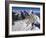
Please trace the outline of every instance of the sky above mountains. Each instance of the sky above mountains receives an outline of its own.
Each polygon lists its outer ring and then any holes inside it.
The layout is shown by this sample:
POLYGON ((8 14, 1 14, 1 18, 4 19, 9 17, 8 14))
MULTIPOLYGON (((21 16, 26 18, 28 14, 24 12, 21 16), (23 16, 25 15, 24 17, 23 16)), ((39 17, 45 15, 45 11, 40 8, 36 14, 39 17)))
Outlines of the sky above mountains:
POLYGON ((31 10, 35 13, 40 13, 40 8, 32 7, 12 7, 12 10, 15 10, 13 11, 18 10, 31 10))

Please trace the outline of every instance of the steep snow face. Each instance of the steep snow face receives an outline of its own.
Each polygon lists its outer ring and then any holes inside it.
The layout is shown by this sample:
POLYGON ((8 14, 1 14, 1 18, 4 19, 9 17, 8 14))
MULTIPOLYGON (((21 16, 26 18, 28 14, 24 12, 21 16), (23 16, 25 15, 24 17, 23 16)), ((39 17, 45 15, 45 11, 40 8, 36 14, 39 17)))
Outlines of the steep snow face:
POLYGON ((33 22, 36 23, 38 22, 39 24, 39 20, 40 21, 38 16, 34 15, 31 16, 33 17, 29 16, 31 17, 26 17, 26 19, 17 21, 15 21, 13 26, 12 29, 14 31, 26 31, 35 30, 39 30, 39 28, 34 25, 32 30, 32 24, 33 22), (37 19, 36 20, 36 18, 37 18, 37 19))

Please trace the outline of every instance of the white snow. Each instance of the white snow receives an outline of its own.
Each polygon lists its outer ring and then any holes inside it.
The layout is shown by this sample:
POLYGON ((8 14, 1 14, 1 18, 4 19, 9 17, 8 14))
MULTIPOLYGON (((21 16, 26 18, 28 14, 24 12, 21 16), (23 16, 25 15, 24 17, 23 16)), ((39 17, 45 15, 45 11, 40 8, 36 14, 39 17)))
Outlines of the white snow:
MULTIPOLYGON (((12 29, 13 31, 30 31, 32 27, 32 22, 31 21, 34 21, 34 20, 32 20, 31 19, 29 20, 29 18, 27 19, 16 21, 14 22, 15 24, 13 26, 12 29), (27 22, 29 22, 27 23, 27 22), (29 23, 29 24, 28 24, 29 23)), ((40 19, 36 16, 36 17, 34 16, 35 18, 37 18, 37 20, 35 19, 35 22, 39 22, 39 21, 36 21, 40 19)), ((35 26, 33 30, 39 30, 39 28, 35 26)))

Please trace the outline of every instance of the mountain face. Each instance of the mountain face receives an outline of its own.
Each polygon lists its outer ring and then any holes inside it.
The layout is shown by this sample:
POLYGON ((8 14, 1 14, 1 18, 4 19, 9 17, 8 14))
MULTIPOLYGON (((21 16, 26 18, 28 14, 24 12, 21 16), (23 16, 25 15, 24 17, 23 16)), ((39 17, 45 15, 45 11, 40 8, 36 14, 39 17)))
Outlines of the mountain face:
POLYGON ((12 26, 14 32, 15 31, 26 31, 31 30, 34 25, 35 27, 33 28, 37 29, 41 28, 40 27, 40 22, 38 21, 40 21, 39 17, 31 12, 31 10, 27 11, 26 10, 22 11, 24 10, 18 11, 20 10, 16 11, 16 13, 12 12, 12 22, 13 28, 12 26), (34 23, 33 25, 32 27, 32 23, 34 23), (38 28, 36 28, 36 27, 37 27, 38 28))

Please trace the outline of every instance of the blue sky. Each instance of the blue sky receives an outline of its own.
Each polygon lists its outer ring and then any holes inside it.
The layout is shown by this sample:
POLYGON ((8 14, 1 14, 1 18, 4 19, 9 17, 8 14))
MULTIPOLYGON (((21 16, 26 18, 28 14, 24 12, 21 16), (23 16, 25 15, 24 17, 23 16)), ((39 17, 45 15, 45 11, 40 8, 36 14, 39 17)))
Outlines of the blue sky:
POLYGON ((40 8, 30 7, 12 7, 12 10, 26 10, 24 9, 29 10, 31 10, 35 13, 40 13, 40 8))

